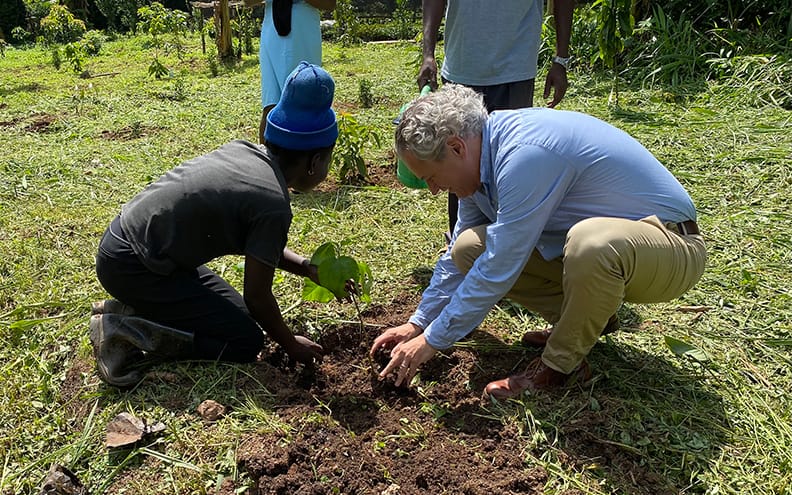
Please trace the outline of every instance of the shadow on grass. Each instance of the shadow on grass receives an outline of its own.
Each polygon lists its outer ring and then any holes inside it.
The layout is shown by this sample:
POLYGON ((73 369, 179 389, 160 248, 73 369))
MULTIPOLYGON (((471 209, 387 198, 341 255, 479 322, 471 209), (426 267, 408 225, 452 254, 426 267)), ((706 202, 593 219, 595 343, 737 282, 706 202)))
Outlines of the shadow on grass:
POLYGON ((23 84, 19 84, 15 86, 0 87, 0 97, 5 97, 13 95, 17 93, 31 92, 35 92, 42 89, 42 85, 38 83, 25 83, 23 84))
MULTIPOLYGON (((624 343, 601 339, 588 357, 594 374, 590 381, 560 391, 529 393, 514 401, 452 404, 448 411, 447 427, 484 438, 492 438, 492 428, 482 428, 481 421, 501 419, 506 425, 515 423, 520 436, 528 442, 528 450, 535 459, 547 459, 546 451, 554 451, 553 463, 569 474, 584 472, 607 492, 639 494, 675 494, 685 490, 699 491, 706 487, 700 478, 720 456, 722 445, 728 441, 730 427, 721 397, 707 383, 706 370, 679 368, 670 361, 624 343)), ((492 335, 480 332, 475 338, 482 347, 492 346, 492 350, 476 351, 478 361, 467 378, 470 388, 481 391, 488 381, 502 377, 520 369, 542 351, 518 346, 496 347, 492 335)))
POLYGON ((597 465, 593 475, 607 479, 619 491, 635 493, 677 493, 685 489, 701 490, 697 474, 708 471, 710 463, 718 459, 730 427, 721 397, 708 386, 704 370, 693 370, 676 367, 671 361, 624 343, 596 345, 590 357, 595 378, 581 398, 580 415, 559 425, 564 438, 564 451, 573 457, 579 466, 593 462, 597 465))
POLYGON ((291 204, 296 208, 309 210, 312 209, 331 209, 337 211, 343 211, 349 208, 354 200, 351 196, 349 188, 344 186, 338 186, 331 183, 333 181, 326 181, 319 187, 325 187, 326 189, 315 190, 309 193, 303 193, 292 191, 290 193, 291 204))
POLYGON ((432 277, 433 273, 433 267, 427 266, 420 266, 414 268, 410 275, 413 283, 419 286, 419 291, 422 292, 428 287, 432 277))
POLYGON ((246 54, 241 60, 233 57, 221 62, 220 63, 228 73, 244 73, 253 67, 257 67, 259 64, 258 58, 251 55, 246 54))

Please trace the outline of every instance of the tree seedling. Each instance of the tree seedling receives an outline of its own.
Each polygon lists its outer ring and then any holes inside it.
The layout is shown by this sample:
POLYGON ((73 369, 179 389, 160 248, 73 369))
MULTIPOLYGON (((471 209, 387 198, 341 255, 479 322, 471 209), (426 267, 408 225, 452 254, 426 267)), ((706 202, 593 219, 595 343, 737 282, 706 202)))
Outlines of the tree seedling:
MULTIPOLYGON (((368 265, 357 261, 350 256, 340 255, 340 248, 338 244, 331 242, 327 242, 318 247, 310 259, 310 263, 318 267, 319 284, 306 277, 302 295, 303 300, 327 303, 334 299, 343 300, 350 300, 354 303, 362 335, 364 332, 364 324, 358 300, 365 302, 371 302, 370 292, 373 282, 373 275, 368 265)), ((376 376, 376 369, 370 355, 369 360, 371 372, 376 376)))

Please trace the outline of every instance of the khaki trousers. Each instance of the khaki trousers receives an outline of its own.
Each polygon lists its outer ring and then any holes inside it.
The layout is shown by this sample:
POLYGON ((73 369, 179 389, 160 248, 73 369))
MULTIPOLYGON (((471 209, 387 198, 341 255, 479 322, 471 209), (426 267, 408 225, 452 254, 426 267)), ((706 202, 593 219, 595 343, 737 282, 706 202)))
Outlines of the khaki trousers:
MULTIPOLYGON (((666 226, 655 215, 637 221, 618 218, 595 217, 581 221, 568 231, 562 257, 545 261, 535 248, 520 277, 506 296, 537 313, 554 326, 542 356, 543 363, 558 371, 569 374, 582 362, 598 339, 609 317, 614 314, 623 302, 650 303, 669 301, 689 290, 702 276, 706 260, 706 249, 701 235, 679 235, 674 224, 666 226)), ((486 225, 480 225, 462 232, 453 246, 451 255, 458 268, 464 273, 468 272, 477 258, 485 251, 486 225)))

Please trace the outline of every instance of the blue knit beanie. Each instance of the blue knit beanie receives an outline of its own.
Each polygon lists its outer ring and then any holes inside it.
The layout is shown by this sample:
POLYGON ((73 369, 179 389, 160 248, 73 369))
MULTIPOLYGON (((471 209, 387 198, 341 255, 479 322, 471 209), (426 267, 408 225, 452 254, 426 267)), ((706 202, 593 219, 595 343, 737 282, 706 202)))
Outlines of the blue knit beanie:
POLYGON ((297 150, 307 150, 328 147, 334 144, 338 136, 338 131, 335 112, 331 109, 335 85, 331 76, 321 67, 302 61, 288 77, 278 103, 267 116, 267 123, 264 136, 266 141, 286 149, 297 150))

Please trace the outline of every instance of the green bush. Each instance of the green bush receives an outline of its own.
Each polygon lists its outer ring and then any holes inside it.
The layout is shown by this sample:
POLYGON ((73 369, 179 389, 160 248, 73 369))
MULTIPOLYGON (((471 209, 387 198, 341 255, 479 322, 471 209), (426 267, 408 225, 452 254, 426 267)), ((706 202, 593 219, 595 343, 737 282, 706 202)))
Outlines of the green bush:
POLYGON ((100 52, 105 39, 104 35, 100 31, 94 30, 90 30, 84 34, 80 42, 84 50, 87 55, 96 55, 100 52))
POLYGON ((53 66, 56 70, 60 70, 62 63, 61 51, 58 47, 54 47, 51 52, 51 62, 53 66))
POLYGON ((40 26, 44 40, 49 44, 77 42, 87 30, 85 24, 82 20, 76 19, 66 6, 56 4, 51 6, 50 10, 47 16, 41 21, 40 26))
POLYGON ((31 22, 30 28, 36 31, 40 20, 47 16, 53 3, 48 0, 23 0, 24 4, 24 13, 31 22))
POLYGON ((32 34, 30 33, 21 26, 17 26, 11 30, 11 39, 17 43, 21 43, 22 44, 30 42, 32 39, 32 34))
POLYGON ((372 23, 359 24, 355 33, 357 37, 365 41, 377 41, 407 39, 413 39, 417 34, 421 32, 421 27, 420 23, 405 24, 399 21, 392 20, 382 23, 370 24, 372 23))
POLYGON ((361 183, 367 180, 368 176, 367 166, 362 156, 363 150, 370 146, 380 146, 380 139, 375 130, 358 122, 352 115, 341 112, 338 119, 339 134, 333 154, 333 163, 339 182, 347 184, 361 183))
POLYGON ((84 48, 80 43, 69 43, 64 46, 64 57, 71 66, 74 73, 79 73, 83 72, 84 61, 86 56, 84 48))
POLYGON ((676 20, 666 15, 663 8, 656 6, 652 17, 640 22, 634 34, 634 41, 631 45, 632 49, 625 57, 630 61, 627 73, 633 79, 655 82, 677 86, 684 83, 707 78, 706 53, 713 53, 714 47, 694 26, 693 22, 684 16, 676 20))
POLYGON ((0 40, 8 37, 16 27, 23 26, 26 24, 25 13, 26 15, 25 6, 22 0, 0 0, 0 40))
POLYGON ((421 31, 421 27, 420 22, 405 24, 399 21, 393 20, 386 20, 375 22, 358 22, 341 24, 337 21, 335 25, 327 28, 323 30, 323 38, 327 40, 345 41, 344 40, 363 42, 395 40, 414 39, 421 31))
POLYGON ((371 81, 365 78, 359 79, 359 99, 360 105, 364 108, 370 108, 373 106, 375 99, 372 90, 372 85, 371 81))
POLYGON ((391 17, 378 17, 366 19, 361 16, 362 6, 356 4, 351 0, 338 0, 333 15, 335 22, 334 26, 326 30, 323 36, 327 39, 331 39, 343 42, 374 41, 405 39, 411 39, 421 32, 421 17, 410 10, 411 6, 407 0, 394 0, 389 3, 393 5, 383 5, 379 7, 391 17))
POLYGON ((145 32, 151 35, 152 45, 156 50, 175 51, 180 58, 184 50, 184 40, 187 30, 187 13, 166 8, 160 2, 152 2, 150 6, 144 6, 138 9, 138 15, 140 19, 140 29, 145 32))
MULTIPOLYGON (((675 19, 681 19, 686 16, 690 18, 694 28, 701 31, 709 29, 713 26, 720 25, 727 25, 732 29, 753 27, 764 24, 767 29, 772 24, 775 32, 783 34, 785 31, 787 39, 792 35, 792 3, 788 0, 742 1, 726 0, 668 0, 662 3, 662 7, 668 17, 675 19)), ((644 20, 653 14, 653 9, 661 4, 652 2, 636 2, 636 20, 644 20)))
POLYGON ((144 0, 94 0, 98 9, 107 20, 108 30, 121 32, 134 31, 137 26, 137 13, 139 8, 147 4, 144 0))

